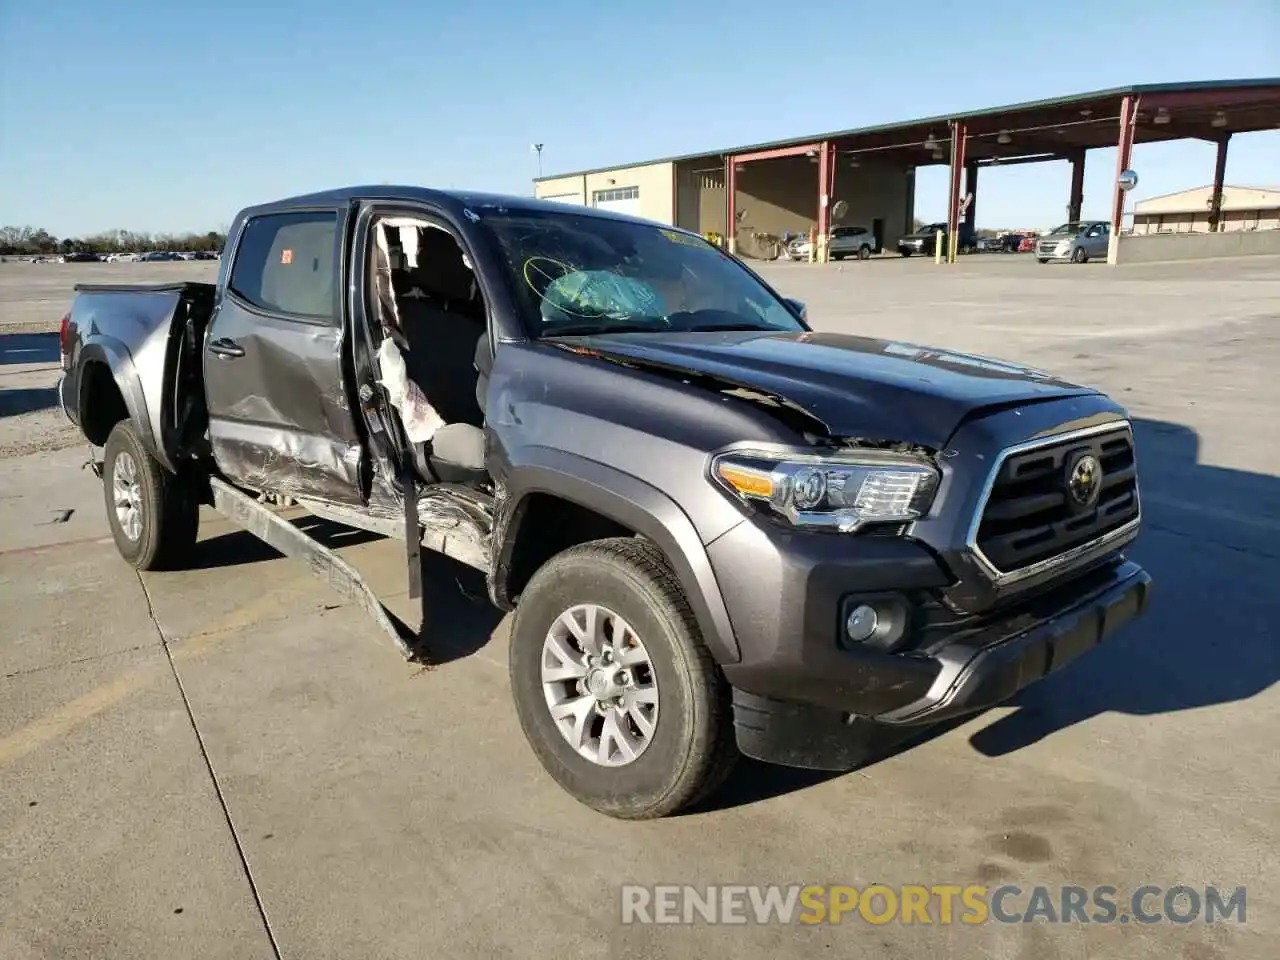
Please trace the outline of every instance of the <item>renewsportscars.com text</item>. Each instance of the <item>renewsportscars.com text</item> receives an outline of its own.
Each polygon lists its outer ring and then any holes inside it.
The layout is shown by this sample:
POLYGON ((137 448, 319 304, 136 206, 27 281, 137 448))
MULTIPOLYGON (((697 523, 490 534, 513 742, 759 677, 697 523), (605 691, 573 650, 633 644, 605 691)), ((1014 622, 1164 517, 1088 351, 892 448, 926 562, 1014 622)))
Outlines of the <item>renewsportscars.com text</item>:
POLYGON ((890 923, 932 925, 1003 923, 1061 923, 1126 924, 1246 922, 1246 889, 1179 884, 1168 886, 1145 884, 1124 892, 1115 886, 998 886, 947 884, 872 885, 861 888, 844 885, 749 886, 629 885, 621 889, 621 917, 623 924, 835 924, 857 922, 879 925, 890 923))

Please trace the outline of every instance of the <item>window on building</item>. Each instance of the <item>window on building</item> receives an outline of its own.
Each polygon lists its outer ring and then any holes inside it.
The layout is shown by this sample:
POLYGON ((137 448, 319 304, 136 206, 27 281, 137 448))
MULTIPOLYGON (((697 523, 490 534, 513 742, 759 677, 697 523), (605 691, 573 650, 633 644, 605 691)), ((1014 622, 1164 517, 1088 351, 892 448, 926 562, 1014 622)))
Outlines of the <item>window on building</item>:
POLYGON ((639 199, 639 190, 638 186, 630 186, 593 191, 593 202, 596 206, 603 202, 612 202, 639 199))
POLYGON ((334 316, 337 243, 337 214, 333 212, 299 212, 256 217, 247 222, 236 249, 229 285, 232 292, 253 306, 270 311, 310 318, 330 318, 334 316))

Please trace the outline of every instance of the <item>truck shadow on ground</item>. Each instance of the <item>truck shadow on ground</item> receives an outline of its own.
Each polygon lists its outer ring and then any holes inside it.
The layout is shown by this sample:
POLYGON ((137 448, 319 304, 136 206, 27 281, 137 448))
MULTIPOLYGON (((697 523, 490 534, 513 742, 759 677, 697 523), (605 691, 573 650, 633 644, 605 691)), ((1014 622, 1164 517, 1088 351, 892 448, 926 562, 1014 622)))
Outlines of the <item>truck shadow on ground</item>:
MULTIPOLYGON (((195 545, 189 564, 189 569, 207 569, 254 564, 284 557, 281 553, 248 531, 236 530, 228 533, 202 540, 195 545)), ((330 550, 385 539, 378 534, 349 527, 311 515, 305 515, 291 519, 293 525, 330 550)))
MULTIPOLYGON (((1280 579, 1280 478, 1199 464, 1199 438, 1193 429, 1174 423, 1134 420, 1143 493, 1144 531, 1130 554, 1150 572, 1154 581, 1151 603, 1143 617, 1124 627, 1104 644, 1006 703, 1014 708, 969 735, 969 746, 987 757, 1002 757, 1107 712, 1147 717, 1248 700, 1280 682, 1280 629, 1276 625, 1275 585, 1280 579)), ((814 786, 841 774, 788 769, 746 760, 718 795, 698 809, 703 811, 745 805, 814 786)), ((964 716, 926 730, 887 749, 873 764, 909 751, 975 720, 964 716)))
POLYGON ((27 364, 58 364, 60 359, 59 335, 55 332, 47 333, 16 333, 0 334, 0 366, 27 364))
MULTIPOLYGON (((505 615, 490 604, 483 574, 448 557, 423 550, 423 596, 420 601, 404 601, 415 610, 410 622, 388 609, 389 616, 426 663, 441 665, 473 654, 485 646, 505 615)), ((189 569, 208 569, 256 564, 285 556, 248 531, 237 530, 197 542, 189 562, 189 569)), ((346 526, 310 514, 290 519, 293 524, 324 547, 335 550, 388 539, 379 534, 346 526)), ((388 540, 388 548, 404 554, 403 542, 388 540)))
MULTIPOLYGON (((0 335, 0 367, 27 365, 57 365, 60 360, 58 333, 10 333, 0 335)), ((4 389, 3 385, 9 377, 26 375, 28 371, 5 371, 0 380, 0 417, 16 416, 54 408, 58 405, 57 390, 51 387, 16 387, 4 389)))

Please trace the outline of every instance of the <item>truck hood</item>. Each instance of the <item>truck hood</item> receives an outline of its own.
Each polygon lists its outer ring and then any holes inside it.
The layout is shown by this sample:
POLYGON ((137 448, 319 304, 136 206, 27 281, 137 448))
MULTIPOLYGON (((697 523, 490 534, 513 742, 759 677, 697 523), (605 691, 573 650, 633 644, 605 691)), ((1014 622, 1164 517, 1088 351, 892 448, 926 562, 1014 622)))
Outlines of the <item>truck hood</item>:
POLYGON ((639 367, 704 378, 778 399, 807 414, 832 437, 905 442, 941 449, 966 418, 986 407, 1001 407, 1095 394, 1094 390, 1059 380, 1036 370, 990 359, 898 342, 829 333, 769 333, 749 332, 615 334, 567 338, 557 341, 566 348, 639 367))

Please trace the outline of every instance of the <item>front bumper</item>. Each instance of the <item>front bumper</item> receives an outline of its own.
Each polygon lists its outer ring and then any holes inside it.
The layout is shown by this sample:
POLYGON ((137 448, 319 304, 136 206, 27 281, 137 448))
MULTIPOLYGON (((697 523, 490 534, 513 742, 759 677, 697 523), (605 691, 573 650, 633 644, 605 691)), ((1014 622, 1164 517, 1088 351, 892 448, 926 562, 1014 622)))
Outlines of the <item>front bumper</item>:
POLYGON ((888 653, 841 641, 840 613, 850 596, 890 591, 907 597, 923 611, 948 579, 932 555, 917 543, 891 538, 866 538, 853 558, 836 537, 792 537, 778 545, 776 562, 761 563, 761 547, 745 523, 712 545, 711 552, 742 649, 742 661, 722 667, 734 690, 737 737, 741 751, 760 760, 819 769, 849 769, 930 724, 994 706, 1097 646, 1144 610, 1152 578, 1139 566, 1116 555, 1001 601, 985 612, 929 624, 900 652, 888 653), (757 577, 738 576, 732 557, 754 557, 757 577), (762 585, 761 568, 778 571, 762 585))

